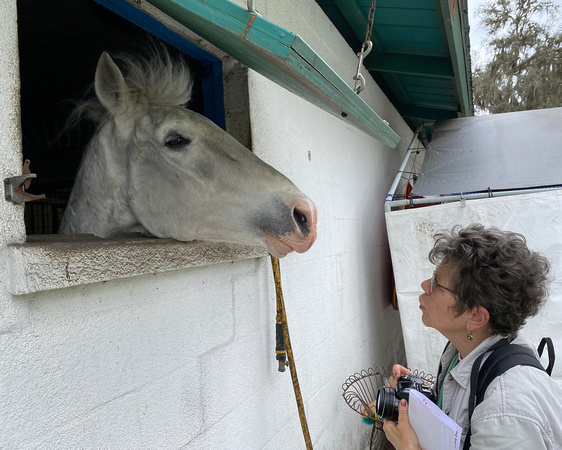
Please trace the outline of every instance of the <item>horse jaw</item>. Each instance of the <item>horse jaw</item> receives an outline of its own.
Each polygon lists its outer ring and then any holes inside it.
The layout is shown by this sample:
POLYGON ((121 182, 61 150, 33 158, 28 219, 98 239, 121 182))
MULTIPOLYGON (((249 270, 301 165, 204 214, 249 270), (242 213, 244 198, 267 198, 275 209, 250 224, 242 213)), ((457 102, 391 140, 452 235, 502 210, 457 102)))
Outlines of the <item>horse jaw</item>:
POLYGON ((191 223, 187 226, 178 225, 164 229, 160 226, 145 222, 145 226, 155 236, 163 238, 171 238, 181 241, 201 240, 215 242, 227 242, 245 245, 259 246, 267 249, 270 254, 278 258, 282 258, 294 251, 298 253, 306 252, 315 242, 317 234, 316 225, 317 216, 315 204, 304 195, 291 196, 292 200, 271 202, 275 206, 267 205, 253 208, 250 213, 241 214, 237 217, 234 211, 226 212, 227 207, 216 207, 200 213, 208 220, 201 220, 196 224, 191 223), (221 222, 215 218, 220 213, 228 215, 232 219, 227 223, 228 227, 216 225, 221 222), (285 225, 276 226, 280 223, 285 225))

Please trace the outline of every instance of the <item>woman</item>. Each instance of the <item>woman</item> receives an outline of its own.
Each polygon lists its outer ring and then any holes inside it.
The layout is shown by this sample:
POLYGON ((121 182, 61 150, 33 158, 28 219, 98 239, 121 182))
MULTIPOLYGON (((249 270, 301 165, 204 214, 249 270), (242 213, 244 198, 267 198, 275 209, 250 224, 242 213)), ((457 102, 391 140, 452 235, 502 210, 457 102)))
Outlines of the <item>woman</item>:
MULTIPOLYGON (((494 379, 486 391, 483 401, 475 409, 470 421, 468 415, 471 369, 475 360, 503 337, 508 337, 514 343, 532 347, 516 334, 529 317, 536 315, 547 296, 546 284, 549 264, 546 258, 528 249, 523 235, 475 225, 462 229, 456 226, 452 231, 435 234, 436 242, 429 255, 430 261, 437 266, 433 276, 421 284, 423 291, 419 298, 423 324, 436 329, 450 341, 441 358, 442 371, 436 386, 439 393, 439 407, 463 428, 462 448, 470 425, 471 429, 470 445, 475 449, 544 449, 562 448, 562 389, 543 371, 527 366, 516 366, 494 379)), ((399 406, 398 423, 388 420, 384 424, 384 432, 396 449, 419 448, 417 437, 409 424, 407 404, 403 400, 399 406)), ((411 373, 401 365, 395 365, 389 383, 394 386, 399 375, 411 373)))

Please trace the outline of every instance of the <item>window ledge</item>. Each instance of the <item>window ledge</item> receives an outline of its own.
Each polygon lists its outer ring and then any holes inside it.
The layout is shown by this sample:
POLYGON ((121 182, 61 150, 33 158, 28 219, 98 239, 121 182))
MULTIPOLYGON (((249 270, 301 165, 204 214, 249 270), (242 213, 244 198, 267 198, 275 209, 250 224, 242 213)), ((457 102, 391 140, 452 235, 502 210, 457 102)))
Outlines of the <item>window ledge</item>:
POLYGON ((199 242, 181 242, 170 239, 147 238, 136 234, 128 234, 107 239, 98 238, 92 235, 42 235, 28 236, 26 244, 16 244, 8 246, 9 282, 10 292, 15 295, 62 288, 135 276, 210 265, 244 259, 263 257, 268 255, 267 250, 257 247, 233 244, 199 242))

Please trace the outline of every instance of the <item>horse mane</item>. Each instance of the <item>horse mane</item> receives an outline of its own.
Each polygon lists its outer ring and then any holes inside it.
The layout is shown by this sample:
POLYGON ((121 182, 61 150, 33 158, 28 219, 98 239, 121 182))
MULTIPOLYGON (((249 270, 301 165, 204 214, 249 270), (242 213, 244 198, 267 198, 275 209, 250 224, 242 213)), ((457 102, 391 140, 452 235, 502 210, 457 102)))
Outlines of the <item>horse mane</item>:
MULTIPOLYGON (((144 55, 119 55, 112 57, 121 70, 130 94, 127 98, 132 103, 123 109, 140 114, 146 113, 152 107, 186 106, 191 98, 193 79, 187 63, 181 56, 172 57, 164 46, 151 44, 144 55)), ((99 125, 109 117, 109 113, 95 95, 78 103, 72 114, 68 124, 70 128, 78 123, 84 115, 99 125)), ((93 92, 93 83, 89 90, 93 92)))

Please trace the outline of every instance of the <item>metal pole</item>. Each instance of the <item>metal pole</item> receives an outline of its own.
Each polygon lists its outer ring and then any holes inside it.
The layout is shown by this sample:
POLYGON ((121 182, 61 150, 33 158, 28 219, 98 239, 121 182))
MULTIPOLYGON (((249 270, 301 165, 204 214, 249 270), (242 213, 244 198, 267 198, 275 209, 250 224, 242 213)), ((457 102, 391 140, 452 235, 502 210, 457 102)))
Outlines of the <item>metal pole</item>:
POLYGON ((418 139, 418 135, 421 130, 422 125, 420 125, 414 134, 414 136, 404 158, 395 178, 391 186, 385 199, 385 211, 387 202, 392 201, 394 194, 399 183, 408 161, 410 157, 413 152, 418 150, 421 144, 418 139), (416 141, 419 143, 416 145, 416 141))
POLYGON ((500 197, 505 196, 527 194, 562 189, 562 186, 554 187, 530 189, 485 192, 479 193, 465 194, 443 195, 430 196, 422 198, 390 201, 385 203, 385 211, 390 211, 392 207, 396 207, 407 206, 412 204, 417 205, 427 204, 446 203, 457 201, 459 201, 463 198, 467 200, 494 197, 500 197))

